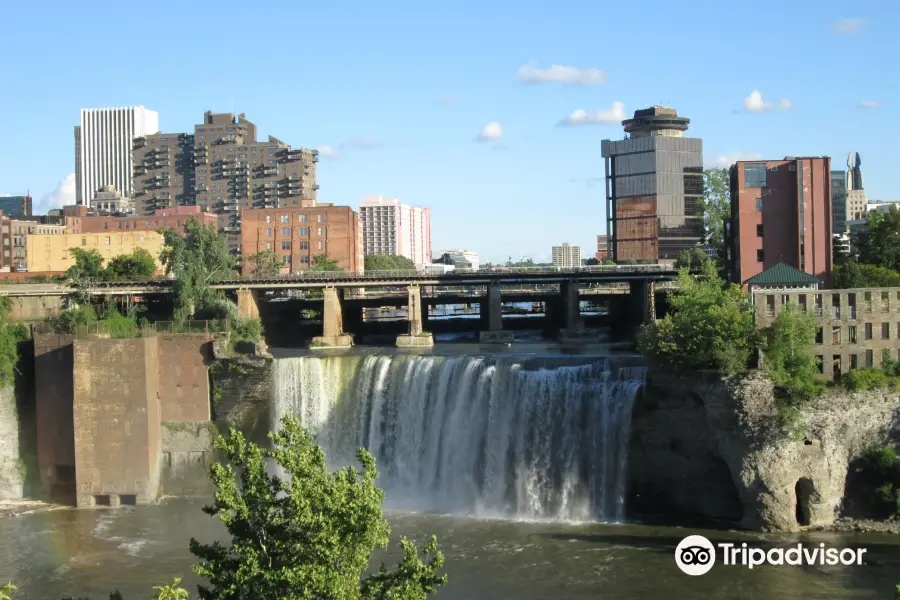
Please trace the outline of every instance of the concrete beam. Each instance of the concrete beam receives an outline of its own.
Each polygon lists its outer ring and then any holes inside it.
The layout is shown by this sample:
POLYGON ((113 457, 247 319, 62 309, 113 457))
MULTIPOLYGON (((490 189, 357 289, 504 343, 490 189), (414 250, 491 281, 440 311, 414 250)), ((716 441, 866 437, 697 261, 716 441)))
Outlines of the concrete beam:
POLYGON ((342 309, 343 289, 332 287, 323 289, 324 296, 322 313, 323 325, 323 335, 314 337, 310 345, 311 349, 338 348, 348 348, 352 346, 352 337, 343 332, 343 316, 342 309))
POLYGON ((423 308, 420 285, 411 285, 407 287, 408 295, 408 300, 407 307, 409 326, 409 334, 405 335, 399 335, 396 340, 396 346, 401 348, 416 347, 431 347, 434 345, 433 336, 429 333, 424 332, 423 323, 423 308))

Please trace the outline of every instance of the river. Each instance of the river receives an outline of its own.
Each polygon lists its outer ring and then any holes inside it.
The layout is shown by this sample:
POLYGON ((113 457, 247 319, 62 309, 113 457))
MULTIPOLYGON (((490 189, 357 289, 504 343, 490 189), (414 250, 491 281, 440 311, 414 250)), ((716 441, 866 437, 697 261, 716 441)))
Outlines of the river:
MULTIPOLYGON (((715 598, 889 598, 900 579, 900 540, 893 536, 814 533, 775 535, 629 523, 624 499, 632 402, 643 378, 643 367, 624 357, 547 354, 517 344, 509 350, 488 355, 448 348, 413 354, 364 349, 320 357, 280 352, 273 368, 272 419, 289 414, 301 419, 325 450, 332 467, 347 463, 358 445, 368 447, 378 461, 394 547, 402 534, 421 542, 434 532, 445 555, 450 582, 437 598, 468 600, 715 598), (673 555, 679 540, 699 533, 715 541, 745 542, 769 548, 797 544, 866 548, 864 566, 791 566, 747 568, 717 564, 708 574, 693 578, 678 570, 673 555)), ((116 588, 128 599, 147 597, 152 587, 182 576, 192 592, 198 582, 191 572, 190 536, 206 541, 223 538, 220 523, 202 513, 199 500, 165 499, 152 506, 42 512, 0 520, 0 581, 15 581, 23 598, 56 600, 69 593, 103 600, 116 588)), ((398 557, 396 547, 386 553, 389 564, 398 557)))

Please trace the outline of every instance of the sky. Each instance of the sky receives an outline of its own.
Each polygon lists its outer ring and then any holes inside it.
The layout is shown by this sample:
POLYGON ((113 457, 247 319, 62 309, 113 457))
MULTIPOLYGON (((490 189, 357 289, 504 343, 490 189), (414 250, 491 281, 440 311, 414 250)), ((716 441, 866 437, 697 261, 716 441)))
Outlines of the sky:
POLYGON ((738 159, 779 158, 789 155, 830 155, 839 169, 849 152, 859 152, 869 199, 900 200, 897 108, 900 104, 900 2, 889 0, 721 0, 667 1, 409 0, 245 3, 229 1, 84 2, 0 2, 4 36, 0 57, 0 194, 33 194, 38 211, 74 201, 74 127, 81 108, 142 105, 159 113, 162 132, 191 132, 206 110, 241 113, 258 126, 261 139, 270 134, 296 147, 320 148, 318 201, 357 207, 365 195, 382 195, 431 209, 433 250, 461 248, 477 251, 484 261, 549 260, 551 246, 569 241, 590 257, 606 224, 601 140, 623 138, 620 121, 639 109, 662 103, 691 119, 688 136, 702 138, 707 166, 725 166, 738 159))

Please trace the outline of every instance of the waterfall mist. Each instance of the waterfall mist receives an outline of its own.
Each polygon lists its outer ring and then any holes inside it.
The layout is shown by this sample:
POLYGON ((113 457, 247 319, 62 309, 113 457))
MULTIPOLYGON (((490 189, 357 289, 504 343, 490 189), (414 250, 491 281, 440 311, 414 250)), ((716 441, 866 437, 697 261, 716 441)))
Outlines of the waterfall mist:
POLYGON ((391 356, 282 358, 275 362, 274 427, 286 413, 299 419, 315 436, 332 468, 355 463, 356 448, 365 447, 375 456, 388 507, 509 518, 622 521, 623 514, 632 403, 645 373, 641 367, 617 367, 612 359, 585 365, 530 369, 515 361, 485 357, 391 356))

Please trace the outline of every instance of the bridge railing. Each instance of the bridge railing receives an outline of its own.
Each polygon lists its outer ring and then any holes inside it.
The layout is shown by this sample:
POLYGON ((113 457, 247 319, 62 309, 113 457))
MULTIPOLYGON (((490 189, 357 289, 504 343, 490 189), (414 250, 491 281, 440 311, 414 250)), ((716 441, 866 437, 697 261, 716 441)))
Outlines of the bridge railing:
POLYGON ((159 321, 145 324, 131 329, 118 330, 112 329, 105 323, 101 321, 89 324, 76 326, 74 332, 59 330, 53 322, 41 322, 32 324, 31 328, 32 334, 51 334, 74 335, 76 339, 117 338, 149 337, 161 334, 196 333, 218 333, 228 331, 227 323, 223 321, 203 320, 192 320, 181 324, 171 321, 159 321))

